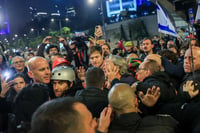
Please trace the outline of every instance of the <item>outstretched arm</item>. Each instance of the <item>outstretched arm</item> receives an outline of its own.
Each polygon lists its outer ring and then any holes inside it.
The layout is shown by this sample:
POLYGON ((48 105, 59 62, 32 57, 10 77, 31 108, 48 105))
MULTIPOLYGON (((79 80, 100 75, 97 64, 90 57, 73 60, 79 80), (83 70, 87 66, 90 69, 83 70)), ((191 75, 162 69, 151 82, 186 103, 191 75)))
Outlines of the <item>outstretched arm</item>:
POLYGON ((179 62, 179 63, 175 65, 167 60, 166 58, 162 57, 161 56, 162 64, 166 72, 170 75, 172 75, 181 79, 182 79, 182 78, 185 74, 183 67, 183 62, 179 62))
POLYGON ((66 51, 67 56, 67 60, 70 62, 72 62, 73 58, 73 53, 69 46, 69 45, 65 39, 63 37, 59 36, 58 37, 59 39, 58 40, 61 44, 62 42, 66 51))
POLYGON ((44 38, 41 45, 39 47, 36 54, 37 56, 41 56, 44 57, 44 52, 46 44, 49 44, 50 43, 50 39, 53 37, 50 36, 48 36, 44 38))

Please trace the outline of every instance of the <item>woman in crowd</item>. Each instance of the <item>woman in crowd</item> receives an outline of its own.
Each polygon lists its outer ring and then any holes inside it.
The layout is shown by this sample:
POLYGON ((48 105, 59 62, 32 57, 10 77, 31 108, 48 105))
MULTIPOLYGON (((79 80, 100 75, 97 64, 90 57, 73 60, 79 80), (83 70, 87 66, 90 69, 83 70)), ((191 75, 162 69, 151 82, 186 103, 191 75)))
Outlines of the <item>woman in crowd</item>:
POLYGON ((11 79, 9 79, 14 81, 13 85, 12 83, 10 87, 10 88, 6 94, 6 100, 12 102, 13 102, 16 96, 22 89, 23 88, 27 85, 27 82, 26 82, 23 74, 22 73, 19 73, 15 74, 15 76, 11 79))

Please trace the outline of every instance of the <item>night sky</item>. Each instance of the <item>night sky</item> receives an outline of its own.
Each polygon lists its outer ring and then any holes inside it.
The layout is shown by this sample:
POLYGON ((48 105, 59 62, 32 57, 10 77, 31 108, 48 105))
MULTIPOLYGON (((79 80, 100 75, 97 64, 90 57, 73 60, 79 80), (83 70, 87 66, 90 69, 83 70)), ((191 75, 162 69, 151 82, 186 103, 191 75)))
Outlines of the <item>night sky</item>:
POLYGON ((26 22, 30 21, 30 12, 29 8, 30 6, 36 8, 38 12, 41 11, 50 13, 55 12, 59 9, 60 9, 61 13, 64 12, 64 8, 66 7, 70 7, 71 5, 75 5, 75 8, 80 9, 79 11, 84 18, 86 18, 90 16, 91 15, 87 13, 86 10, 88 7, 85 6, 85 1, 87 0, 6 0, 6 4, 8 17, 10 23, 11 33, 15 33, 16 32, 22 27, 23 27, 26 22), (58 8, 56 8, 55 5, 58 5, 58 8))

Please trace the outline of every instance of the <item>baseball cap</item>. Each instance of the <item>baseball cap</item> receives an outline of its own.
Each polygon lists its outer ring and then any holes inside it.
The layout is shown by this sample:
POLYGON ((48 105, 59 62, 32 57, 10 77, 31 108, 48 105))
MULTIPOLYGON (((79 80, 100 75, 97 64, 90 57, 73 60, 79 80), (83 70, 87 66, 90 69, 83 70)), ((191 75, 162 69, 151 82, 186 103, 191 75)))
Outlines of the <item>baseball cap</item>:
POLYGON ((59 58, 55 59, 55 60, 52 65, 52 69, 53 69, 57 66, 67 66, 71 63, 70 62, 63 58, 59 58))

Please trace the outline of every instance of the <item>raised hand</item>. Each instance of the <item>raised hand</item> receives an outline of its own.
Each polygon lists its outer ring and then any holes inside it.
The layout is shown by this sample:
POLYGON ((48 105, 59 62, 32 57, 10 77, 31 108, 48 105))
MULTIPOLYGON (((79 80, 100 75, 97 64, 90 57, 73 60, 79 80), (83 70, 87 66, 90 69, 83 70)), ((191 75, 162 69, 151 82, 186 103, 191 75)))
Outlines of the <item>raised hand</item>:
POLYGON ((110 104, 107 108, 106 106, 102 112, 101 112, 98 126, 97 130, 101 132, 104 132, 105 133, 108 128, 110 125, 111 120, 112 108, 111 109, 110 104))
POLYGON ((197 83, 194 84, 192 80, 188 81, 183 85, 183 91, 185 92, 189 92, 187 93, 191 96, 189 97, 192 98, 198 95, 199 94, 199 90, 194 90, 194 87, 198 85, 197 83))
POLYGON ((97 39, 96 38, 91 36, 89 39, 90 45, 89 47, 94 46, 96 45, 97 39))
POLYGON ((16 83, 14 82, 16 81, 12 80, 8 82, 5 80, 7 79, 1 78, 1 85, 2 91, 1 89, 0 97, 4 98, 6 95, 6 94, 9 90, 12 84, 16 83))
POLYGON ((95 26, 95 31, 94 35, 95 33, 95 38, 97 38, 97 39, 103 35, 102 29, 100 25, 96 25, 98 26, 95 26))
POLYGON ((65 39, 63 37, 59 36, 58 35, 58 40, 59 42, 65 44, 63 45, 67 45, 67 43, 65 39))
POLYGON ((42 44, 50 44, 50 39, 52 39, 52 37, 51 36, 47 36, 43 39, 42 44))
POLYGON ((148 88, 147 93, 144 95, 142 91, 139 92, 139 96, 143 104, 147 106, 147 107, 151 107, 155 105, 158 100, 160 96, 160 88, 158 87, 153 86, 151 90, 151 88, 148 88))
POLYGON ((80 68, 76 68, 78 77, 81 81, 84 81, 85 79, 85 68, 82 66, 78 67, 80 68))
POLYGON ((113 79, 118 78, 119 67, 114 65, 111 61, 107 60, 105 64, 105 69, 104 67, 105 75, 106 75, 109 82, 112 82, 113 79))

